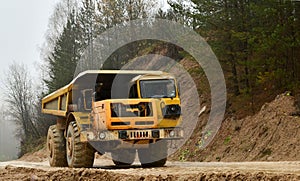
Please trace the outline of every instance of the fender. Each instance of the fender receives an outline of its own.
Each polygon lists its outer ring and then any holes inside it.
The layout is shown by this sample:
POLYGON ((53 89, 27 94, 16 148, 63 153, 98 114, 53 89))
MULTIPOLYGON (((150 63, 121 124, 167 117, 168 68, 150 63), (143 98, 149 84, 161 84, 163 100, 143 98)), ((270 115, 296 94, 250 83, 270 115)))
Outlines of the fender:
POLYGON ((87 125, 87 126, 91 124, 90 117, 90 113, 88 112, 70 112, 67 117, 67 120, 64 134, 66 138, 66 135, 69 123, 75 121, 79 130, 81 139, 83 141, 88 140, 85 138, 83 138, 85 134, 82 134, 82 132, 84 129, 85 125, 87 125))

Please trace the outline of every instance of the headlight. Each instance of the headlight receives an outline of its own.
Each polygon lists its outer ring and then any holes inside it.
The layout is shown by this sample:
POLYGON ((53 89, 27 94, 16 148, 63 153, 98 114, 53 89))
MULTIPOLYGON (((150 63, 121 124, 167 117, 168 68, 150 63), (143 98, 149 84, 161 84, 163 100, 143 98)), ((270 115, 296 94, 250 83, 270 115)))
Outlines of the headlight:
POLYGON ((167 105, 163 108, 162 112, 163 110, 163 114, 164 118, 175 118, 180 116, 181 114, 181 107, 179 105, 175 104, 171 105, 167 105))
POLYGON ((172 137, 176 136, 175 135, 175 130, 174 132, 173 130, 169 132, 169 136, 172 137))
POLYGON ((105 139, 106 135, 104 132, 101 132, 99 135, 100 140, 101 139, 105 139))

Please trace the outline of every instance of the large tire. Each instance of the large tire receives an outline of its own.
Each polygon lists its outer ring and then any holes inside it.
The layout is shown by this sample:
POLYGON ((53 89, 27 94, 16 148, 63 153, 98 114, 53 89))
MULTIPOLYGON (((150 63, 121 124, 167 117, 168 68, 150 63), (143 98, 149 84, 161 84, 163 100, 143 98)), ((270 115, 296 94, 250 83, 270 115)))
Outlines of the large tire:
POLYGON ((47 150, 49 162, 50 166, 55 167, 65 167, 69 165, 67 165, 66 154, 66 144, 65 139, 63 134, 63 130, 59 130, 56 125, 53 125, 49 127, 47 137, 47 150))
POLYGON ((113 161, 115 165, 120 166, 131 165, 134 161, 136 154, 136 150, 134 149, 118 149, 120 150, 115 150, 111 152, 112 158, 113 161))
POLYGON ((160 140, 159 142, 153 143, 149 145, 149 148, 145 149, 138 149, 138 156, 141 163, 142 167, 160 167, 164 166, 167 160, 167 153, 168 149, 167 146, 167 142, 163 140, 160 140))
POLYGON ((70 122, 69 126, 68 126, 66 142, 66 148, 67 162, 69 167, 77 168, 84 167, 92 167, 93 165, 95 154, 95 150, 86 142, 80 142, 80 133, 77 126, 76 122, 70 122))

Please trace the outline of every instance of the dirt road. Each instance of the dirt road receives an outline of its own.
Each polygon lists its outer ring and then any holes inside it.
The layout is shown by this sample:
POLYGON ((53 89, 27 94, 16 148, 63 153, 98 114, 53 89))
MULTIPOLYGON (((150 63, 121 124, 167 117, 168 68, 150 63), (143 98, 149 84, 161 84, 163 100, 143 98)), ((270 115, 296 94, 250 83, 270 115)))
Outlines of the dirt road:
POLYGON ((8 162, 0 162, 0 180, 300 180, 300 162, 168 162, 165 167, 155 168, 141 168, 138 162, 135 162, 131 167, 115 167, 111 161, 107 159, 96 159, 93 168, 81 168, 77 169, 67 168, 55 168, 49 167, 48 161, 40 162, 12 161, 8 162))

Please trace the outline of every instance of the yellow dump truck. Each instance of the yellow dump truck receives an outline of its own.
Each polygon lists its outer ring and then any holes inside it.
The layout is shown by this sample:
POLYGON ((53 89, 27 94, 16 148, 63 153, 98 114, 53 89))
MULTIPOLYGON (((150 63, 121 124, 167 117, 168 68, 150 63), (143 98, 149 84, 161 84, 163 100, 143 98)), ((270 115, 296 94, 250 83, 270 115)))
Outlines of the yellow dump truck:
POLYGON ((50 166, 89 167, 93 166, 95 152, 102 154, 106 153, 110 154, 113 161, 116 165, 129 165, 133 163, 137 153, 142 166, 149 167, 163 166, 166 162, 168 149, 167 140, 174 140, 183 138, 183 132, 180 126, 181 122, 181 108, 179 94, 179 89, 175 77, 170 74, 159 71, 108 70, 88 70, 80 74, 67 85, 52 93, 43 98, 42 103, 42 113, 53 115, 57 117, 57 124, 49 127, 47 139, 47 146, 50 166))

